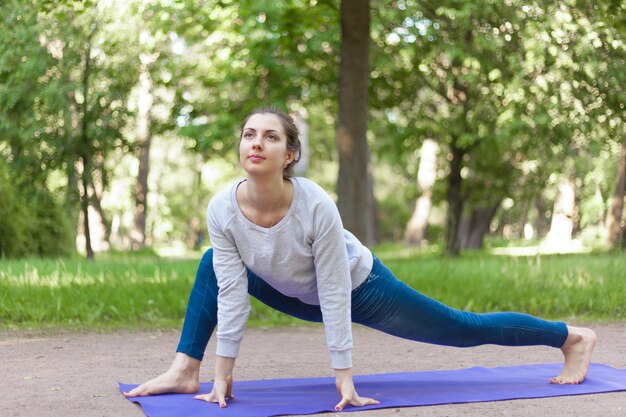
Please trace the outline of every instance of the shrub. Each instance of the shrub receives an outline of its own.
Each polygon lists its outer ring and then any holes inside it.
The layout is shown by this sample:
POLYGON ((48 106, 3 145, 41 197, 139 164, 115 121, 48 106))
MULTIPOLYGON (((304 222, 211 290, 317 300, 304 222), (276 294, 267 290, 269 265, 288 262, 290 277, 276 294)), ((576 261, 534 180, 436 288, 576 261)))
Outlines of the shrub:
POLYGON ((68 255, 73 249, 71 227, 62 206, 50 191, 35 182, 26 181, 13 171, 10 165, 0 162, 0 228, 0 257, 42 256, 59 256, 68 255))
POLYGON ((18 193, 15 184, 11 177, 8 166, 4 163, 0 163, 0 197, 0 256, 5 257, 12 257, 19 256, 24 253, 28 252, 26 235, 25 231, 27 227, 26 222, 28 218, 28 211, 24 201, 18 193))

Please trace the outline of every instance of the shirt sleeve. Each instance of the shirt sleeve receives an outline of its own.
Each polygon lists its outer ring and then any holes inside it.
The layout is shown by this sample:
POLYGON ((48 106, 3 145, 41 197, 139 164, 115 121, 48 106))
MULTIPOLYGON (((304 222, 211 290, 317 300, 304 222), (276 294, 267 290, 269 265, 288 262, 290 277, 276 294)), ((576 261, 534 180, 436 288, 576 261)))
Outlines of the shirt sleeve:
POLYGON ((335 203, 325 193, 324 197, 314 212, 314 240, 312 247, 320 305, 332 367, 336 369, 352 368, 351 280, 349 263, 342 222, 335 203))
POLYGON ((216 355, 230 357, 237 357, 250 311, 250 302, 248 292, 247 270, 241 258, 233 237, 228 231, 224 222, 219 219, 229 217, 221 215, 220 207, 229 211, 223 204, 210 204, 207 210, 207 222, 210 239, 214 251, 213 264, 218 286, 218 314, 217 344, 216 355))

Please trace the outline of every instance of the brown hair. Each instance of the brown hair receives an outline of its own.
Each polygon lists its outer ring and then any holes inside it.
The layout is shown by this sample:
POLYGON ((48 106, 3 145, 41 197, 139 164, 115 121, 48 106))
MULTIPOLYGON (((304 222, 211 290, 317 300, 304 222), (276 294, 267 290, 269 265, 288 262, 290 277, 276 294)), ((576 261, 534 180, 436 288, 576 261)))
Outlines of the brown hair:
POLYGON ((285 178, 293 176, 294 165, 300 160, 301 154, 301 143, 299 139, 299 131, 292 117, 277 109, 272 107, 265 107, 254 110, 247 115, 241 126, 240 140, 243 133, 243 129, 250 118, 256 114, 272 114, 278 117, 285 131, 287 138, 287 150, 294 152, 294 158, 283 171, 283 177, 285 178))

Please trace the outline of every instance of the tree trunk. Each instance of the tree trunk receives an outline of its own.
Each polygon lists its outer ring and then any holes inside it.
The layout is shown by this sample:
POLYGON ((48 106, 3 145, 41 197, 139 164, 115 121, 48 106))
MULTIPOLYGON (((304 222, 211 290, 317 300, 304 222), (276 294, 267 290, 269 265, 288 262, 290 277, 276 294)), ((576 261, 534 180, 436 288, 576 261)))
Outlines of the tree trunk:
POLYGON ((407 225, 405 232, 405 240, 407 244, 419 246, 423 241, 428 223, 428 219, 432 206, 432 194, 436 176, 436 162, 438 147, 437 143, 427 138, 422 145, 417 180, 417 185, 422 194, 417 200, 412 216, 407 225))
MULTIPOLYGON (((622 250, 626 250, 626 226, 622 228, 622 241, 621 248, 622 250)), ((626 224, 626 221, 625 222, 626 224)))
POLYGON ((89 221, 89 194, 88 190, 89 186, 89 178, 91 175, 91 145, 89 141, 88 125, 89 111, 88 100, 89 102, 89 86, 91 70, 91 40, 96 30, 95 28, 88 38, 86 45, 84 60, 84 66, 82 82, 82 89, 83 99, 81 112, 80 137, 80 155, 82 162, 81 182, 82 186, 81 206, 83 215, 83 230, 85 238, 85 250, 87 259, 91 260, 95 259, 91 242, 91 237, 89 221))
POLYGON ((301 144, 301 152, 300 159, 294 167, 294 174, 298 176, 305 176, 308 169, 310 156, 309 141, 309 128, 305 111, 296 111, 293 118, 299 132, 299 137, 301 144))
POLYGON ((618 246, 623 233, 622 217, 626 188, 626 123, 624 127, 622 148, 620 158, 618 162, 617 169, 616 182, 610 208, 608 212, 606 224, 608 245, 612 247, 618 246))
POLYGON ((575 191, 575 183, 569 179, 565 179, 560 182, 558 193, 554 205, 551 223, 550 230, 547 236, 547 240, 557 244, 571 241, 574 228, 574 222, 576 206, 575 191))
POLYGON ((604 204, 605 199, 602 193, 601 182, 600 180, 596 180, 595 183, 594 204, 601 208, 601 212, 599 214, 599 224, 606 224, 607 220, 607 212, 605 211, 604 204))
POLYGON ((150 166, 151 126, 151 110, 153 102, 153 83, 148 69, 146 65, 142 65, 139 78, 139 91, 137 113, 137 140, 139 147, 139 167, 136 184, 133 193, 135 201, 134 228, 131 234, 131 246, 133 250, 137 250, 145 246, 146 240, 146 218, 148 206, 147 197, 149 189, 148 186, 148 179, 150 166))
POLYGON ((546 220, 546 203, 541 193, 538 193, 534 203, 535 215, 534 223, 535 237, 539 238, 543 238, 549 232, 548 224, 546 220))
POLYGON ((528 223, 529 201, 527 200, 521 203, 520 217, 518 224, 518 239, 526 239, 528 234, 528 227, 531 227, 528 223))
POLYGON ((81 179, 81 209, 83 217, 83 231, 85 239, 85 249, 87 260, 94 260, 94 254, 91 241, 91 235, 89 221, 89 203, 88 182, 86 176, 86 171, 90 169, 89 156, 84 153, 81 157, 82 166, 81 179))
POLYGON ((453 138, 450 147, 450 172, 448 176, 448 187, 447 196, 448 208, 446 224, 446 247, 445 251, 448 256, 456 257, 460 255, 459 228, 463 209, 462 184, 462 179, 461 174, 462 160, 466 150, 456 147, 456 138, 453 138))
POLYGON ((378 224, 377 205, 374 193, 374 178, 373 167, 368 157, 367 170, 368 177, 367 186, 367 232, 368 234, 365 241, 368 246, 374 246, 379 239, 378 232, 378 224))
POLYGON ((105 173, 103 171, 102 160, 99 164, 92 160, 93 166, 92 170, 87 172, 89 184, 92 192, 90 196, 90 203, 94 209, 95 209, 99 216, 104 239, 107 245, 110 245, 111 226, 108 220, 101 204, 102 198, 102 194, 104 187, 104 177, 105 173), (96 184, 96 179, 98 180, 96 184))
MULTIPOLYGON (((75 242, 75 249, 78 249, 78 242, 81 212, 82 212, 79 182, 79 172, 78 167, 80 158, 75 149, 66 149, 66 164, 67 186, 65 198, 65 202, 73 232, 73 242, 75 242)), ((69 144, 77 143, 76 132, 80 132, 80 113, 73 89, 66 92, 66 98, 63 116, 64 125, 63 128, 63 134, 65 142, 69 144)), ((64 73, 62 79, 65 85, 70 85, 69 76, 64 73)))
POLYGON ((67 186, 65 198, 65 205, 68 212, 68 217, 70 217, 70 224, 72 225, 73 235, 73 241, 76 245, 78 235, 78 231, 80 223, 81 203, 80 193, 78 183, 78 179, 76 166, 77 164, 76 160, 72 158, 71 160, 67 161, 66 171, 67 177, 67 186))
POLYGON ((460 243, 461 249, 481 249, 483 245, 484 236, 488 233, 490 225, 500 205, 500 201, 490 206, 474 208, 470 216, 461 221, 466 224, 466 227, 460 227, 460 243))
POLYGON ((108 245, 110 245, 111 231, 111 226, 102 207, 101 202, 102 197, 96 190, 95 185, 92 186, 93 193, 91 196, 90 202, 91 202, 93 207, 96 211, 100 217, 100 221, 103 233, 104 239, 108 245))
POLYGON ((339 172, 337 186, 338 199, 337 204, 345 227, 353 233, 366 245, 372 245, 375 241, 375 219, 371 209, 376 205, 372 198, 373 190, 368 169, 369 163, 369 150, 366 137, 367 126, 369 67, 369 43, 370 5, 369 1, 355 0, 341 0, 341 23, 342 37, 339 79, 339 108, 337 134, 339 157, 339 172))

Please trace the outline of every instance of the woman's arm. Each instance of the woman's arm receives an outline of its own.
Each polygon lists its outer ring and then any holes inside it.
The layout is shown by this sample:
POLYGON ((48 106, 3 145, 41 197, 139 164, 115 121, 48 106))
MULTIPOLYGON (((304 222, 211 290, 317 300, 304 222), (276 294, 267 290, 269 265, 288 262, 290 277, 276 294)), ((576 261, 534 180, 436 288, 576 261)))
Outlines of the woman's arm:
POLYGON ((232 393, 233 381, 233 371, 236 358, 225 357, 216 355, 215 372, 214 384, 211 393, 207 394, 198 395, 193 398, 209 402, 218 403, 221 408, 227 407, 226 399, 235 399, 232 393))
POLYGON ((315 268, 317 290, 332 368, 337 369, 352 368, 351 352, 352 348, 351 313, 351 275, 343 227, 340 216, 334 203, 328 196, 323 195, 315 208, 311 217, 313 221, 313 240, 311 247, 315 268))
POLYGON ((335 406, 335 411, 342 411, 346 405, 361 406, 379 404, 380 402, 374 399, 365 397, 360 397, 357 392, 354 386, 351 367, 346 369, 335 369, 336 381, 336 388, 342 400, 335 406))
POLYGON ((221 193, 219 198, 214 198, 209 204, 207 211, 207 225, 212 246, 214 251, 213 264, 218 286, 218 318, 217 341, 214 384, 211 393, 196 396, 195 398, 209 402, 217 402, 221 408, 227 406, 226 399, 235 399, 232 393, 233 383, 233 370, 243 333, 250 309, 247 287, 248 284, 245 265, 240 257, 234 238, 228 232, 225 226, 228 222, 228 212, 232 211, 224 202, 224 197, 221 193))
POLYGON ((237 357, 250 311, 247 272, 238 250, 235 238, 227 227, 229 220, 229 213, 232 209, 220 199, 212 199, 207 210, 207 224, 212 247, 214 251, 213 264, 218 285, 217 338, 216 354, 225 357, 237 357))

